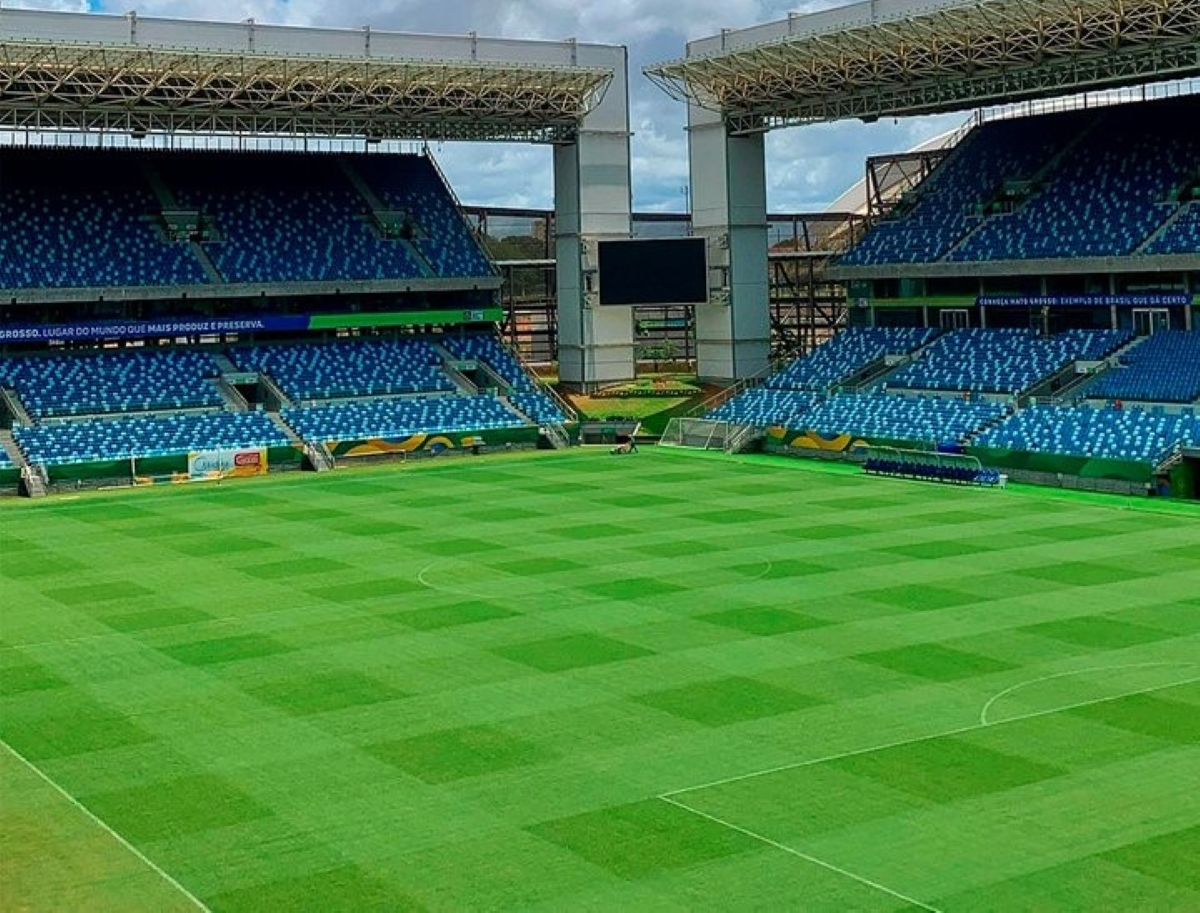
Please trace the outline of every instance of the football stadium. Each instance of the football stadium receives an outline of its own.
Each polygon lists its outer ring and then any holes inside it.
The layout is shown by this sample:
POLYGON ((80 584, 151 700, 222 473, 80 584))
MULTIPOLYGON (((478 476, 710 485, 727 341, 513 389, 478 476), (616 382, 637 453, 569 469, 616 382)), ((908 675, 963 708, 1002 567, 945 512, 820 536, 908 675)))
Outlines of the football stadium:
POLYGON ((1200 5, 1190 0, 871 0, 703 38, 633 75, 622 45, 286 26, 0 9, 0 908, 18 910, 1200 910, 1200 62, 1200 5), (768 212, 766 135, 820 124, 958 113, 963 126, 933 143, 865 159, 863 182, 822 213, 768 212), (629 91, 644 78, 686 107, 690 212, 676 216, 632 211, 629 91), (465 206, 436 159, 442 142, 531 143, 552 149, 553 211, 465 206))

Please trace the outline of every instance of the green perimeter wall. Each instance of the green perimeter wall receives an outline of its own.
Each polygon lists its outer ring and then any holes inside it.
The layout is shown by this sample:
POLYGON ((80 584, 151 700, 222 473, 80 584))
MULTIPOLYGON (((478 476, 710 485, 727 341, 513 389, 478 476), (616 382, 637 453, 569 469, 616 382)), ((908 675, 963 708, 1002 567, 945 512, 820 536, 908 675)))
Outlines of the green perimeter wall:
POLYGON ((422 433, 400 438, 377 438, 332 442, 326 442, 335 457, 348 458, 388 455, 437 453, 447 450, 459 450, 468 449, 477 444, 489 450, 508 445, 527 445, 536 444, 539 438, 539 429, 533 425, 526 427, 438 433, 422 433))
MULTIPOLYGON (((477 442, 491 450, 508 445, 536 445, 539 439, 538 427, 529 427, 435 434, 420 434, 401 439, 369 439, 329 443, 335 457, 346 457, 414 453, 424 454, 468 449, 477 442)), ((130 480, 130 460, 123 459, 48 466, 51 484, 78 481, 130 480)), ((137 457, 136 472, 139 477, 163 477, 175 474, 186 474, 188 470, 188 454, 157 457, 137 457)), ((297 446, 267 448, 267 460, 269 469, 299 469, 305 457, 297 446)), ((0 486, 18 486, 20 471, 15 469, 0 471, 0 486)), ((578 443, 578 425, 566 428, 573 443, 578 443)))
POLYGON ((976 457, 986 466, 1002 469, 1006 468, 1048 473, 1060 473, 1084 478, 1116 480, 1143 484, 1151 480, 1154 468, 1149 464, 1138 462, 1013 451, 993 448, 968 447, 965 452, 976 457))
MULTIPOLYGON (((126 459, 48 466, 51 483, 66 481, 96 481, 110 479, 130 479, 130 460, 126 459)), ((156 457, 137 457, 136 462, 137 475, 144 477, 169 475, 175 473, 188 473, 188 454, 156 457)), ((299 449, 290 446, 267 448, 267 463, 269 468, 294 468, 299 466, 303 456, 299 449)))

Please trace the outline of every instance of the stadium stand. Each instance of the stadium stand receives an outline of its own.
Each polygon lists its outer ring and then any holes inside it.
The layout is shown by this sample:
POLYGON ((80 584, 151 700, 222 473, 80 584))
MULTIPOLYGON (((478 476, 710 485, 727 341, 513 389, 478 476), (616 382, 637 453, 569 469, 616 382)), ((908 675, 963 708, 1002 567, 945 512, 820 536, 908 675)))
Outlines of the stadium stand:
POLYGON ((1193 131, 1184 130, 1156 105, 1111 107, 1095 115, 1091 141, 1085 139, 1050 170, 1036 192, 1012 212, 993 215, 948 259, 962 261, 1132 255, 1176 207, 1166 201, 1172 188, 1194 169, 1200 154, 1200 141, 1193 131))
POLYGON ((306 440, 323 442, 375 438, 400 438, 423 433, 443 433, 521 427, 526 423, 493 396, 466 396, 414 397, 355 401, 281 410, 281 415, 306 440))
POLYGON ((348 157, 347 161, 390 208, 410 213, 414 220, 413 244, 441 277, 466 277, 491 275, 491 266, 458 209, 448 187, 442 179, 431 159, 423 156, 384 156, 361 155, 348 157))
POLYGON ((873 265, 883 263, 910 263, 935 261, 947 254, 969 229, 982 204, 1006 181, 1032 176, 1051 154, 1081 128, 1081 116, 1073 113, 1049 118, 1029 118, 995 122, 981 126, 964 138, 951 154, 918 189, 913 202, 898 209, 893 218, 880 223, 840 260, 843 265, 873 265))
POLYGON ((256 283, 474 277, 493 275, 490 263, 462 217, 453 196, 428 157, 413 155, 344 156, 292 153, 31 149, 0 149, 0 225, 0 289, 202 285, 215 282, 256 283), (348 174, 346 162, 355 160, 378 181, 391 205, 405 212, 414 230, 406 237, 386 237, 377 226, 370 203, 348 174), (191 234, 172 235, 167 212, 193 213, 191 234), (191 241, 203 250, 209 263, 196 255, 191 241))
POLYGON ((27 459, 31 462, 53 466, 87 462, 184 454, 198 449, 245 448, 288 446, 290 442, 265 414, 254 412, 240 413, 215 412, 211 413, 77 420, 14 428, 14 436, 27 459))
POLYGON ((290 397, 299 400, 320 400, 412 393, 454 392, 455 386, 441 370, 441 360, 431 344, 420 337, 390 340, 378 339, 341 340, 332 342, 264 345, 233 349, 229 353, 231 360, 245 370, 269 374, 290 397))
POLYGON ((1130 408, 1118 409, 1110 408, 1035 406, 1018 412, 1005 422, 983 432, 973 442, 979 446, 1029 452, 1159 463, 1178 443, 1190 446, 1200 445, 1200 418, 1192 414, 1130 408))
POLYGON ((1157 332, 1119 356, 1119 365, 1103 374, 1089 387, 1084 395, 1089 398, 1172 403, 1185 403, 1200 400, 1200 331, 1168 331, 1157 332))
POLYGON ((916 191, 911 203, 900 206, 840 260, 845 265, 1077 258, 1158 253, 1193 253, 1200 249, 1196 216, 1180 207, 1196 207, 1175 192, 1195 179, 1196 162, 1200 157, 1200 134, 1180 127, 1200 117, 1200 102, 1194 96, 984 123, 969 134, 916 191))
POLYGON ((740 424, 759 426, 778 425, 791 428, 821 397, 818 393, 808 391, 780 389, 764 385, 749 389, 730 399, 707 414, 705 418, 716 421, 724 421, 740 424))
POLYGON ((89 288, 120 286, 165 286, 207 283, 202 266, 185 241, 170 241, 152 217, 162 208, 127 154, 89 152, 81 159, 81 153, 68 150, 2 148, 0 154, 0 226, 0 289, 89 288))
POLYGON ((824 390, 854 375, 885 356, 908 354, 926 344, 937 335, 936 329, 917 327, 856 327, 846 329, 805 356, 794 361, 768 379, 765 384, 776 389, 824 390))
POLYGON ((1052 336, 1041 336, 1029 330, 968 328, 951 332, 940 337, 923 352, 920 358, 903 368, 887 380, 888 389, 944 390, 1015 394, 1028 389, 1038 381, 1073 361, 1096 361, 1116 349, 1130 337, 1123 331, 1093 330, 1074 330, 1052 336))
POLYGON ((931 396, 910 397, 880 393, 831 396, 816 405, 802 417, 801 426, 827 438, 847 434, 872 440, 894 440, 936 442, 959 441, 1007 415, 1007 408, 1001 403, 971 401, 931 396))
POLYGON ((364 213, 367 206, 328 155, 233 153, 183 153, 160 157, 159 170, 181 206, 201 211, 215 220, 215 236, 203 245, 221 276, 233 283, 417 278, 425 273, 404 242, 378 237, 364 213))
POLYGON ((1195 253, 1200 251, 1200 200, 1194 200, 1185 204, 1184 210, 1158 235, 1149 242, 1143 250, 1144 254, 1178 254, 1195 253))
POLYGON ((0 358, 0 385, 14 387, 31 416, 37 418, 145 411, 219 407, 223 402, 211 380, 218 372, 212 358, 202 350, 160 349, 0 358))
POLYGON ((533 391, 515 391, 508 394, 508 401, 522 413, 527 416, 535 423, 540 425, 551 424, 563 424, 568 418, 555 402, 544 393, 540 391, 533 391))
POLYGON ((926 344, 937 335, 937 330, 917 327, 850 327, 804 356, 792 362, 765 380, 763 384, 746 390, 726 401, 706 415, 707 419, 759 426, 776 425, 789 426, 820 399, 816 395, 856 375, 887 356, 908 354, 926 344))
POLYGON ((567 417, 555 402, 542 390, 516 358, 494 335, 483 333, 471 333, 459 335, 446 335, 440 339, 441 344, 458 359, 482 361, 509 385, 508 397, 512 404, 538 424, 554 424, 566 421, 567 417))

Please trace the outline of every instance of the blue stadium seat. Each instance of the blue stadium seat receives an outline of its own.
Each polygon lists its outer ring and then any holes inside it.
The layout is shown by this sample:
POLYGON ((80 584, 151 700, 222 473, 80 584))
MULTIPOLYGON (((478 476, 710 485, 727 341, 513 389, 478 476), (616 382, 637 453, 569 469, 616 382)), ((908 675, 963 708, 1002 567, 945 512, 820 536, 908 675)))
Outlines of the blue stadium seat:
POLYGON ((839 261, 846 266, 915 263, 1077 258, 1200 252, 1200 203, 1173 196, 1177 189, 1195 178, 1195 162, 1200 159, 1200 133, 1179 126, 1200 120, 1200 102, 1195 95, 1152 102, 988 122, 972 131, 916 190, 914 198, 872 229, 839 261))
POLYGON ((214 413, 84 419, 14 428, 14 437, 29 461, 51 466, 147 457, 176 456, 197 450, 289 446, 290 440, 261 412, 238 413, 215 412, 214 413))
POLYGON ((0 149, 0 225, 0 289, 184 286, 224 281, 232 283, 273 283, 491 277, 495 272, 431 160, 424 156, 383 154, 364 156, 322 154, 114 150, 24 149, 0 149), (415 228, 412 238, 387 238, 376 227, 368 200, 343 166, 353 159, 377 182, 387 204, 410 214, 415 228), (166 209, 198 213, 196 241, 218 273, 212 277, 188 239, 171 239, 166 209))
POLYGON ((455 386, 441 369, 441 359, 431 344, 423 338, 341 340, 330 342, 259 345, 232 349, 229 354, 232 361, 244 370, 269 374, 291 398, 298 400, 327 400, 367 396, 419 393, 454 392, 455 386))
POLYGON ((337 441, 376 438, 402 438, 421 433, 447 433, 524 427, 526 422, 493 397, 477 395, 473 396, 427 396, 350 401, 325 405, 285 409, 282 413, 290 425, 307 441, 337 441))
POLYGON ((1135 461, 1157 464, 1179 443, 1190 446, 1200 445, 1200 419, 1193 415, 1129 409, 1041 406, 1022 410, 1003 423, 987 430, 974 441, 978 446, 1029 452, 1135 461))
POLYGON ((1101 375, 1085 392, 1086 397, 1131 401, 1186 403, 1200 399, 1200 331, 1159 331, 1120 356, 1120 364, 1101 375))
POLYGON ((462 334, 447 334, 438 338, 439 342, 458 359, 479 361, 486 364, 509 385, 509 401, 537 424, 558 424, 566 421, 567 417, 556 403, 545 393, 512 352, 490 333, 471 332, 462 334))
POLYGON ((28 149, 0 148, 0 226, 0 289, 79 288, 189 285, 209 282, 202 267, 186 242, 169 240, 153 219, 163 209, 128 155, 53 149, 28 149), (80 163, 80 155, 86 156, 86 167, 80 163))
POLYGON ((848 434, 868 440, 892 440, 934 442, 957 441, 1004 417, 1008 411, 1002 403, 970 401, 955 397, 919 396, 914 397, 880 393, 830 396, 802 416, 800 427, 812 430, 826 438, 848 434))
POLYGON ((1074 361, 1097 361, 1128 340, 1129 334, 1123 331, 1095 330, 1074 330, 1051 336, 1041 336, 1025 329, 992 329, 970 328, 951 332, 940 337, 916 360, 888 379, 888 389, 943 390, 1015 394, 1023 391, 1074 361))
POLYGON ((144 411, 160 411, 218 407, 223 402, 212 380, 219 372, 211 357, 203 351, 176 349, 155 349, 0 358, 0 385, 14 387, 28 412, 35 418, 144 411))

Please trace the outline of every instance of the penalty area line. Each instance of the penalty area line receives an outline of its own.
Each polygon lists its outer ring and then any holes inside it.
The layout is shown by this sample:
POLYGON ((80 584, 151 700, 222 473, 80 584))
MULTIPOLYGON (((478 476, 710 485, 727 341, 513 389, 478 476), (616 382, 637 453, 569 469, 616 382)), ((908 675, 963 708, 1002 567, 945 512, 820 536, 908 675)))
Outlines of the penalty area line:
POLYGON ((35 764, 14 748, 5 739, 0 739, 0 744, 19 762, 87 818, 115 840, 119 844, 147 867, 163 879, 190 903, 199 910, 211 913, 210 909, 198 897, 84 805, 35 764))
POLYGON ((712 814, 702 811, 673 798, 664 795, 657 797, 662 801, 748 837, 807 862, 859 883, 876 891, 884 893, 909 905, 934 913, 943 913, 939 909, 871 879, 846 869, 712 814))
POLYGON ((1012 723, 1034 719, 1135 696, 1200 682, 1200 675, 1184 679, 1038 711, 1013 716, 994 722, 978 722, 924 735, 911 737, 794 762, 714 780, 661 793, 656 797, 665 800, 673 797, 789 771, 890 749, 1006 725, 1012 723))

